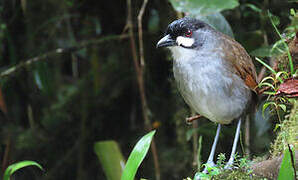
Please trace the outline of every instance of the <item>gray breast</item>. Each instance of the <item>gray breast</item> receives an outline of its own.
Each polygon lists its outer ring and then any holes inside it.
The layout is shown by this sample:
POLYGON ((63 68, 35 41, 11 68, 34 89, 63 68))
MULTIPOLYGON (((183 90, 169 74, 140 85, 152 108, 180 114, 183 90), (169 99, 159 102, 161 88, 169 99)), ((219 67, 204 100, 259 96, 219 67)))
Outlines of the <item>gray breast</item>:
POLYGON ((250 91, 243 82, 237 75, 233 76, 226 72, 219 61, 213 59, 213 61, 184 61, 174 60, 173 70, 178 89, 187 104, 198 113, 206 117, 212 121, 224 124, 228 124, 234 119, 239 117, 244 112, 250 98, 250 91))

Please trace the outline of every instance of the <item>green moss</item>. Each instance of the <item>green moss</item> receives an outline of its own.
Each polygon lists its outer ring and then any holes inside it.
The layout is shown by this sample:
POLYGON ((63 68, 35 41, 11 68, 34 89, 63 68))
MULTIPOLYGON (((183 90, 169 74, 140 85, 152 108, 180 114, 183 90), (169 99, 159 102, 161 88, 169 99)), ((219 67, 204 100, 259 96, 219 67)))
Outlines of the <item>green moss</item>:
POLYGON ((233 170, 226 170, 219 174, 213 177, 212 180, 233 180, 237 179, 238 180, 262 180, 265 178, 258 177, 250 172, 242 170, 243 169, 237 169, 233 170))
MULTIPOLYGON (((246 157, 241 157, 238 155, 235 156, 234 165, 233 169, 229 170, 228 169, 224 169, 225 163, 226 165, 225 159, 226 159, 224 154, 219 154, 217 158, 217 162, 216 166, 210 167, 209 168, 207 164, 208 173, 206 174, 199 172, 195 175, 197 179, 198 178, 205 180, 211 180, 209 179, 216 180, 236 180, 234 179, 241 180, 263 180, 264 178, 254 175, 251 168, 251 164, 252 162, 246 157)), ((191 180, 190 178, 186 180, 191 180)))
POLYGON ((271 152, 272 156, 277 156, 281 154, 284 150, 287 145, 288 144, 289 144, 293 145, 296 150, 298 149, 298 139, 297 141, 298 133, 298 100, 294 99, 292 99, 291 102, 293 105, 291 111, 288 115, 285 116, 285 120, 280 124, 279 123, 280 128, 280 132, 279 132, 277 137, 271 147, 271 152))

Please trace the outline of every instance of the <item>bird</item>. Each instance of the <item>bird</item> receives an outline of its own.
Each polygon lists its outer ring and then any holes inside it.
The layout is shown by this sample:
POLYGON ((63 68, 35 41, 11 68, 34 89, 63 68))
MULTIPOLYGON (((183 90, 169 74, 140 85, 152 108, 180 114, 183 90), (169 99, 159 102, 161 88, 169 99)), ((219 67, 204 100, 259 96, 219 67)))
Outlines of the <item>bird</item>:
MULTIPOLYGON (((238 121, 230 157, 224 168, 230 170, 233 166, 242 121, 253 105, 257 96, 257 78, 255 67, 250 57, 244 48, 236 41, 232 38, 220 32, 201 20, 189 17, 185 17, 174 21, 168 25, 165 34, 158 42, 156 48, 167 47, 171 51, 173 62, 173 72, 175 81, 178 89, 184 100, 188 106, 200 115, 218 124, 213 144, 206 164, 210 166, 215 166, 214 160, 214 156, 220 132, 222 126, 238 120, 238 121)), ((202 173, 207 173, 207 165, 202 173)))

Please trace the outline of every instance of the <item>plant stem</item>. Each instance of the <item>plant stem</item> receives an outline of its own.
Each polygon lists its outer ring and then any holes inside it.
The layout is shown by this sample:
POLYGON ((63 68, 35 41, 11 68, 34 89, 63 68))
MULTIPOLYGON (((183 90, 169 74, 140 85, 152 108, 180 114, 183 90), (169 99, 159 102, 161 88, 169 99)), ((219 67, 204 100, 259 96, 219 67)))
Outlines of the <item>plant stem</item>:
POLYGON ((289 49, 288 45, 286 44, 285 40, 281 35, 273 21, 270 13, 268 9, 268 15, 272 25, 273 25, 274 28, 277 33, 282 41, 284 46, 285 46, 286 50, 287 50, 288 60, 289 58, 290 71, 292 75, 293 76, 295 72, 294 71, 294 67, 291 55, 289 49))
MULTIPOLYGON (((142 113, 146 130, 151 132, 152 128, 151 123, 149 116, 150 111, 147 104, 147 100, 145 95, 144 76, 144 68, 145 66, 144 57, 142 29, 142 17, 148 0, 144 0, 138 16, 138 32, 139 36, 140 54, 140 63, 138 60, 136 46, 134 36, 132 19, 132 15, 131 0, 127 0, 127 7, 128 11, 127 20, 126 28, 127 26, 129 36, 132 53, 134 66, 135 68, 137 81, 138 83, 138 87, 140 95, 142 107, 142 113)), ((151 147, 151 151, 153 155, 155 170, 156 180, 160 180, 160 172, 158 158, 157 150, 156 145, 154 139, 152 141, 151 147)))

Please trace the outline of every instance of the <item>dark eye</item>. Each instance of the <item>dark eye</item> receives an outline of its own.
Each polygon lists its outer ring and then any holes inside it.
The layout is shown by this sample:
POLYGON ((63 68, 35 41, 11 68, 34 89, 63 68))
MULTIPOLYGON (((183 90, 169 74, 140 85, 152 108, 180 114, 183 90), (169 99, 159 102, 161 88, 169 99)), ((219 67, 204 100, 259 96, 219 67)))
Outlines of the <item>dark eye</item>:
POLYGON ((191 37, 192 35, 192 31, 191 30, 187 30, 185 33, 186 38, 187 37, 191 37))

